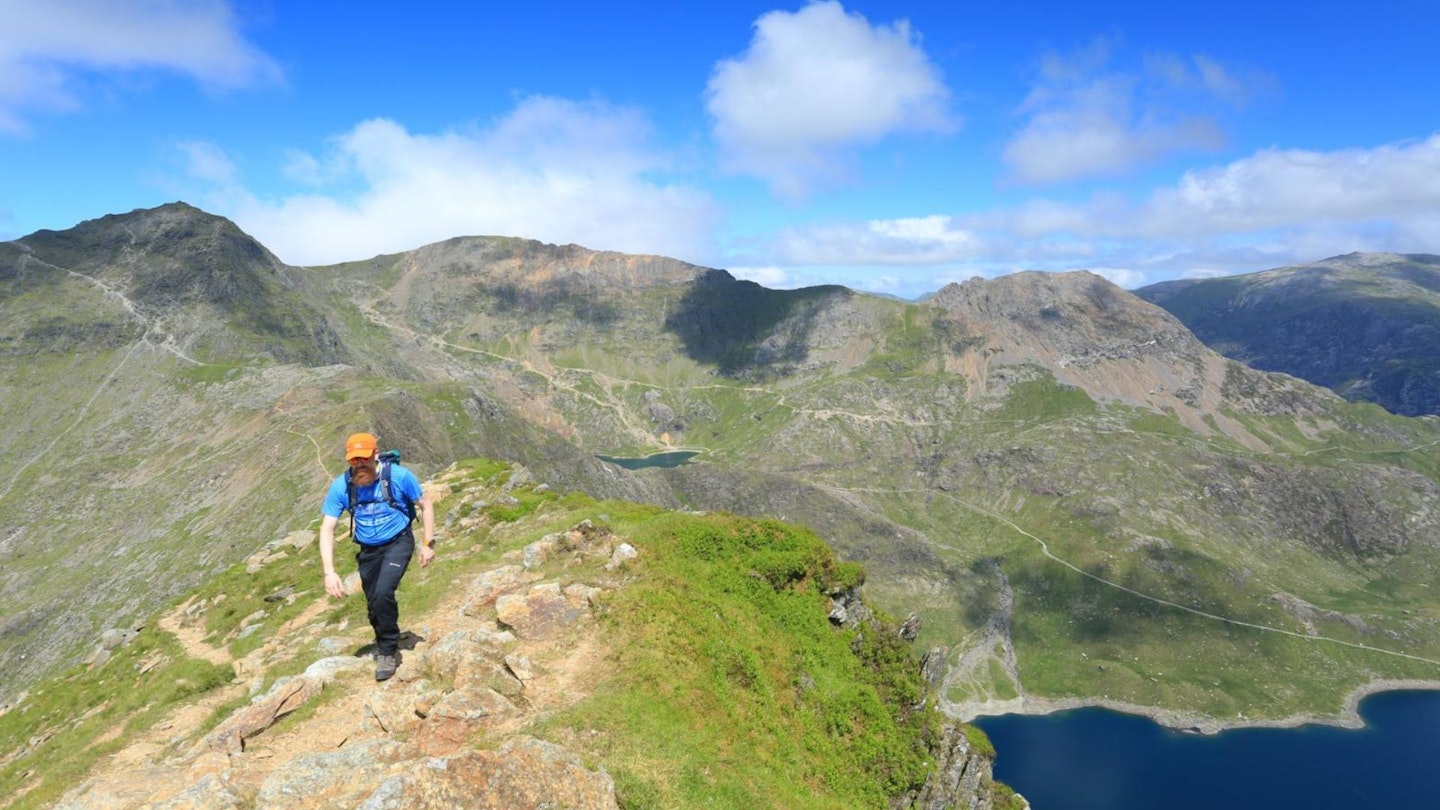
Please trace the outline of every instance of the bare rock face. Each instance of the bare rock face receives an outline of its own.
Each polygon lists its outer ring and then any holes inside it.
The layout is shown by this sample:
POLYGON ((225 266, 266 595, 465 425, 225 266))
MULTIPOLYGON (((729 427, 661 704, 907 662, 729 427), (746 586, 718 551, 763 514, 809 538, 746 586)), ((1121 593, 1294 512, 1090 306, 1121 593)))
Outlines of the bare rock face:
POLYGON ((488 571, 476 578, 469 588, 466 602, 461 610, 465 615, 472 616, 480 615, 500 597, 521 589, 535 580, 537 575, 527 573, 521 566, 508 565, 488 571))
POLYGON ((574 755, 555 745, 530 738, 517 738, 497 751, 469 751, 453 757, 422 760, 412 764, 408 772, 385 783, 370 797, 387 803, 374 806, 443 810, 462 807, 478 810, 540 810, 544 808, 570 808, 574 810, 617 810, 613 779, 606 772, 587 770, 574 755))
POLYGON ((371 795, 386 776, 391 765, 406 760, 415 753, 413 748, 392 739, 380 739, 347 746, 338 750, 298 757, 272 773, 261 785, 255 799, 255 808, 268 810, 336 806, 357 807, 371 795))
POLYGON ((521 709, 496 690, 482 686, 471 686, 447 694, 432 707, 421 730, 417 743, 421 750, 428 755, 449 754, 461 748, 473 734, 495 720, 519 713, 521 709))
POLYGON ((945 726, 938 745, 933 750, 940 764, 920 789, 891 801, 892 810, 949 810, 960 808, 967 810, 994 810, 992 758, 974 750, 963 728, 952 723, 945 726))
POLYGON ((1248 411, 1309 412, 1315 408, 1316 391, 1273 391, 1285 383, 1229 363, 1202 343, 1176 317, 1093 274, 1084 271, 1067 273, 1022 272, 991 280, 976 279, 946 286, 931 299, 945 311, 937 326, 950 337, 955 370, 966 374, 979 392, 1006 381, 994 372, 1005 366, 1038 365, 1050 371, 1059 382, 1080 388, 1096 401, 1119 401, 1160 412, 1174 412, 1187 426, 1203 434, 1211 432, 1205 417, 1216 420, 1222 431, 1248 445, 1254 442, 1241 427, 1217 415, 1226 406, 1248 411))
POLYGON ((279 680, 263 698, 233 715, 208 735, 197 745, 196 752, 211 751, 238 753, 243 750, 245 740, 258 734, 271 726, 281 717, 295 710, 320 693, 323 687, 323 679, 302 677, 279 680))
POLYGON ((497 618, 501 623, 513 629, 516 635, 524 640, 549 637, 573 624, 586 613, 586 607, 579 605, 565 594, 557 583, 544 583, 533 587, 524 595, 513 594, 501 597, 496 603, 497 618))

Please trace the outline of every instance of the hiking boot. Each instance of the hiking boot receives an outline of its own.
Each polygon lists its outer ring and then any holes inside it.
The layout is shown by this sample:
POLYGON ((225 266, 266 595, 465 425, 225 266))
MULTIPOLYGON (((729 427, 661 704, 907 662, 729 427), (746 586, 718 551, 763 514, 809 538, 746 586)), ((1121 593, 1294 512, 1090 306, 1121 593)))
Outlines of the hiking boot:
POLYGON ((398 666, 398 654, 379 654, 376 658, 376 670, 375 677, 377 681, 383 681, 388 679, 394 675, 398 666))

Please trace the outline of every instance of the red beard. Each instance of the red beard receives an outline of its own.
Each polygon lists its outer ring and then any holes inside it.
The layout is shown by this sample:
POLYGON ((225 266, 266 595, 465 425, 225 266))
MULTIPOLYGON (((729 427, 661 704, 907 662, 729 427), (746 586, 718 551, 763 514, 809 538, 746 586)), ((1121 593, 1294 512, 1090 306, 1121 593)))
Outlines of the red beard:
POLYGON ((352 469, 352 481, 357 486, 369 486, 376 482, 377 472, 376 466, 372 463, 355 465, 352 469))

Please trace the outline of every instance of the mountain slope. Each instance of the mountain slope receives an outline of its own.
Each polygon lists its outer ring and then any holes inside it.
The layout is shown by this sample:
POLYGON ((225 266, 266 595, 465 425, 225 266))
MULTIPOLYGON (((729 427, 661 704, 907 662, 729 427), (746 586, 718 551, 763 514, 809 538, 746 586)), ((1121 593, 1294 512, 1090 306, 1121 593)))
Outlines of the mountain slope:
POLYGON ((1374 402, 1395 413, 1405 415, 1440 414, 1440 257, 1427 255, 1349 254, 1310 264, 1233 277, 1165 282, 1137 290, 1135 294, 1172 312, 1213 349, 1258 369, 1281 371, 1330 388, 1351 400, 1374 402))
MULTIPOLYGON (((1428 421, 1392 416, 1284 375, 1260 373, 1211 352, 1171 315, 1089 274, 1027 274, 950 286, 923 303, 902 303, 833 287, 779 292, 662 257, 626 256, 496 237, 463 237, 405 253, 331 267, 279 269, 289 303, 328 324, 341 364, 315 366, 254 348, 282 338, 210 327, 157 346, 132 315, 74 275, 51 303, 68 318, 81 309, 108 326, 70 337, 92 369, 88 377, 52 359, 50 397, 26 389, 21 363, 6 367, 6 411, 61 410, 69 427, 57 432, 38 420, 0 428, 25 459, 10 494, 21 507, 10 548, 34 548, 45 501, 63 481, 80 505, 63 513, 57 542, 3 575, 20 611, 7 608, 0 640, 8 650, 70 661, 110 625, 115 626, 272 540, 313 525, 318 494, 338 468, 332 448, 351 429, 373 429, 426 473, 446 459, 479 455, 519 460, 558 490, 790 520, 810 526, 871 573, 867 592, 891 613, 922 615, 921 645, 944 649, 951 711, 961 716, 1009 699, 1109 699, 1216 718, 1335 714, 1350 691, 1374 678, 1440 678, 1440 605, 1428 589, 1440 560, 1440 429, 1428 421), (679 467, 628 470, 597 459, 685 449, 700 454, 679 467), (34 568, 81 560, 87 567, 74 578, 37 578, 34 568), (84 453, 84 436, 116 442, 107 467, 84 453), (97 556, 90 549, 118 536, 137 538, 119 555, 97 556), (239 348, 232 355, 181 358, 190 345, 239 348), (95 607, 65 623, 62 600, 95 607), (159 583, 154 593, 134 593, 134 581, 159 583), (131 486, 112 486, 118 466, 131 486), (156 491, 174 506, 154 510, 156 491)), ((124 260, 107 242, 72 237, 66 256, 49 256, 26 240, 3 249, 57 266, 82 254, 96 271, 124 260)))
POLYGON ((358 594, 336 603, 319 588, 313 532, 298 532, 149 619, 90 667, 44 684, 0 721, 0 784, 5 806, 79 808, 173 806, 293 808, 373 805, 419 807, 839 807, 1024 806, 989 776, 991 755, 981 734, 938 717, 916 660, 892 623, 874 616, 859 596, 859 569, 839 563, 815 536, 797 527, 720 515, 684 515, 632 503, 556 495, 519 468, 477 459, 450 467, 425 487, 437 499, 444 540, 434 566, 412 570, 402 586, 404 660, 393 681, 371 681, 369 633, 358 594), (90 709, 77 719, 66 707, 76 701, 90 709))

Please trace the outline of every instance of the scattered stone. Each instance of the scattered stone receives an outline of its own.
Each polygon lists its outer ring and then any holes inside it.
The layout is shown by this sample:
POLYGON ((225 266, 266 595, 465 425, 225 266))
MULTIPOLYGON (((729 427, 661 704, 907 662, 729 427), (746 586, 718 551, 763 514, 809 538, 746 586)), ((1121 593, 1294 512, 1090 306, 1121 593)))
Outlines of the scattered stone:
POLYGON ((323 688, 323 681, 302 676, 295 678, 281 679, 264 695, 248 706, 239 709, 196 745, 192 752, 198 754, 207 751, 218 751, 230 753, 239 753, 243 751, 244 741, 261 733, 281 717, 293 711, 320 693, 323 688))
POLYGON ((505 656, 504 661, 506 667, 513 676, 522 683, 531 680, 535 677, 529 657, 515 654, 505 656))
POLYGON ((295 586, 293 583, 287 585, 276 591, 264 597, 263 601, 271 603, 284 600, 291 596, 295 593, 295 586))
POLYGON ((527 573, 521 566, 508 565, 487 571, 476 578, 469 588, 466 600, 461 609, 462 614, 468 616, 477 616, 492 605, 499 596, 520 590, 535 580, 537 575, 527 573))
POLYGON ((507 493, 518 487, 524 486, 530 484, 534 484, 536 480, 533 474, 529 469, 522 465, 516 464, 512 469, 510 477, 502 487, 502 492, 507 493))
POLYGON ((316 646, 319 651, 328 655, 338 655, 342 653, 347 645, 345 641, 332 637, 323 637, 316 642, 316 646))
POLYGON ((515 714, 518 710, 513 703, 495 690, 484 687, 471 687, 450 692, 434 704, 417 739, 417 743, 423 753, 432 756, 450 754, 457 750, 491 719, 515 714))
POLYGON ((948 648, 941 645, 926 652, 921 658, 921 671, 922 677, 932 688, 939 690, 943 682, 947 664, 948 648))
POLYGON ((387 734, 401 734, 415 731, 429 714, 434 704, 443 695, 427 680, 418 681, 403 689, 376 689, 371 691, 364 702, 364 716, 361 727, 363 731, 377 731, 387 734))
POLYGON ((512 741, 497 751, 469 751, 446 759, 421 761, 412 765, 409 774, 414 780, 413 793, 404 794, 404 807, 428 810, 461 806, 477 810, 509 810, 563 807, 572 810, 617 810, 613 779, 603 771, 588 771, 575 755, 553 744, 526 737, 512 741))
POLYGON ((156 766, 147 766, 127 770, 114 778, 101 780, 88 780, 66 792, 54 806, 54 810, 123 810, 148 804, 151 797, 171 795, 184 789, 184 775, 178 769, 156 766))
POLYGON ((343 672, 364 670, 369 667, 369 659, 353 656, 338 655, 321 659, 314 662, 307 667, 301 677, 317 680, 323 683, 330 683, 335 676, 343 672))
POLYGON ((303 550, 314 544, 318 538, 317 533, 312 530, 299 530, 291 532, 279 542, 298 550, 303 550))
POLYGON ((408 807, 412 806, 406 798, 407 794, 414 794, 418 783, 411 777, 400 775, 387 778, 363 803, 358 806, 356 810, 404 810, 408 807))
POLYGON ((604 591, 599 588, 579 583, 573 583, 563 589, 563 593, 573 606, 589 609, 593 607, 595 598, 604 591))
POLYGON ((270 774, 261 785, 255 797, 255 807, 270 810, 285 810, 302 807, 354 807, 371 795, 387 776, 388 767, 413 753, 413 749, 389 738, 354 744, 335 751, 301 756, 270 774))
POLYGON ((918 636, 920 629, 921 621, 917 613, 911 612, 903 622, 898 630, 899 637, 905 641, 913 643, 918 636))
POLYGON ((471 682, 481 680, 502 663, 502 653, 493 640, 492 635, 481 630, 451 632, 425 653, 424 658, 426 669, 434 676, 459 688, 471 682))
POLYGON ((551 555, 556 548, 560 539, 559 535, 547 535, 538 540, 531 543, 524 548, 522 557, 524 570, 529 571, 543 564, 551 555))
POLYGON ((611 571, 615 570, 630 560, 638 556, 637 550, 628 543, 622 543, 615 548, 609 560, 604 566, 607 571, 611 571))
POLYGON ((138 636, 138 632, 133 629, 112 628, 102 632, 100 644, 102 649, 113 650, 130 643, 138 636))
POLYGON ((187 772, 190 777, 197 780, 205 776, 222 773, 230 767, 230 758, 226 753, 211 751, 202 754, 189 764, 187 772))

